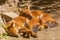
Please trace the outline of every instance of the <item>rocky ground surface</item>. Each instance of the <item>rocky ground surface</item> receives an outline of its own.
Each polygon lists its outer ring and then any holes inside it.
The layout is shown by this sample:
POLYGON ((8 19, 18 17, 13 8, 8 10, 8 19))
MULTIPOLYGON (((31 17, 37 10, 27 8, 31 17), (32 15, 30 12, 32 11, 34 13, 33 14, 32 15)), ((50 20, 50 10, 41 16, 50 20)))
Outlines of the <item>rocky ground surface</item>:
MULTIPOLYGON (((53 28, 48 28, 48 29, 45 29, 37 33, 38 36, 38 38, 32 38, 32 37, 31 38, 24 38, 20 36, 19 38, 15 38, 15 37, 7 37, 7 39, 6 40, 60 40, 60 1, 59 0, 58 1, 53 1, 52 3, 49 4, 44 4, 43 6, 41 2, 41 5, 37 5, 37 6, 36 5, 33 5, 33 7, 31 7, 32 9, 38 9, 38 10, 41 10, 46 12, 49 13, 49 15, 50 15, 55 18, 58 23, 58 26, 53 28)), ((14 3, 12 1, 9 0, 9 4, 6 3, 0 6, 0 14, 3 13, 4 14, 7 13, 8 16, 11 16, 13 18, 15 15, 16 14, 16 17, 19 13, 18 9, 16 5, 14 5, 14 3), (11 12, 12 14, 9 14, 8 12, 11 12), (14 6, 11 7, 11 5, 14 5, 14 6), (11 1, 12 3, 10 3, 11 1), (9 5, 9 4, 11 4, 9 5), (17 14, 16 13, 17 13, 17 14), (14 15, 13 14, 14 14, 14 15), (12 16, 11 15, 12 15, 12 16)), ((0 28, 0 33, 5 32, 5 31, 3 31, 3 28, 0 28)), ((0 40, 5 40, 6 39, 0 38, 0 40)), ((1 19, 0 22, 3 23, 1 19)), ((10 18, 6 18, 11 20, 10 18)), ((17 3, 18 1, 16 2, 17 5, 17 3)), ((16 1, 16 0, 15 0, 16 1)), ((44 2, 43 2, 44 3, 44 2)), ((20 7, 19 7, 20 8, 20 7)), ((4 24, 3 24, 4 25, 4 24)))

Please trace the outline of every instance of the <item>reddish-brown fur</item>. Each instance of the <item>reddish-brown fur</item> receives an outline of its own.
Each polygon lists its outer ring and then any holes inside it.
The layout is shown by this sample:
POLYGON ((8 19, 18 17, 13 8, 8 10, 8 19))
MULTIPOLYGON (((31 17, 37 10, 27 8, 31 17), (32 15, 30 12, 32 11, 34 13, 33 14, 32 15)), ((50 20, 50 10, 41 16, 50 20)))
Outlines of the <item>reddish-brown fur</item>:
MULTIPOLYGON (((54 18, 49 15, 48 14, 43 12, 44 11, 36 10, 29 10, 27 9, 22 12, 25 12, 27 14, 32 16, 32 18, 36 18, 39 22, 40 20, 40 25, 41 23, 40 28, 43 29, 46 27, 47 28, 50 26, 45 22, 51 23, 53 22, 56 26, 57 24, 57 23, 54 18), (42 17, 41 18, 41 16, 42 16, 42 17)), ((50 24, 52 25, 54 24, 50 24)))

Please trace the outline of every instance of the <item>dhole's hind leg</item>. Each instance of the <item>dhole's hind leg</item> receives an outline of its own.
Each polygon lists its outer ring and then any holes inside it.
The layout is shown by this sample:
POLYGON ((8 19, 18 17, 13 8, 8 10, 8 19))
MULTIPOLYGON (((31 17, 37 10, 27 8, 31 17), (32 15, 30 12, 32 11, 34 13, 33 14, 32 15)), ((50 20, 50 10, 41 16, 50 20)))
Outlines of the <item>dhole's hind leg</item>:
POLYGON ((29 33, 24 32, 22 36, 24 37, 22 38, 30 38, 29 33))
POLYGON ((19 33, 23 33, 20 35, 24 38, 30 38, 29 32, 27 30, 21 29, 23 30, 19 30, 19 33))

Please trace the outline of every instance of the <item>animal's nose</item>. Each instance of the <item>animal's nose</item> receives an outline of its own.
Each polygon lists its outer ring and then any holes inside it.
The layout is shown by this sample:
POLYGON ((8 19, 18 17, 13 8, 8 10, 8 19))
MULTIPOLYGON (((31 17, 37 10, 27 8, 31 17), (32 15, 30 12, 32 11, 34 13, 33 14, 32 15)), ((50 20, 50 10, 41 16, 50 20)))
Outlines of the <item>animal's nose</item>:
POLYGON ((49 22, 49 27, 56 27, 57 25, 57 23, 55 22, 51 22, 50 24, 49 22))

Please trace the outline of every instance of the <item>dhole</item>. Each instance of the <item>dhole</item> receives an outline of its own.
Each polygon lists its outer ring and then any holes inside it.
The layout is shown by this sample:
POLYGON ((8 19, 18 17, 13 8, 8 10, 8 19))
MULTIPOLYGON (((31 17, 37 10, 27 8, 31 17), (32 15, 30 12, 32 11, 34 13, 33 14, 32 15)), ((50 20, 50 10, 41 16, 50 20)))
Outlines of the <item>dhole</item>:
MULTIPOLYGON (((54 18, 49 15, 48 14, 43 12, 44 11, 36 10, 31 10, 25 9, 23 10, 24 14, 25 14, 29 15, 30 19, 32 18, 36 18, 40 23, 41 24, 40 29, 42 29, 50 27, 54 27, 58 24, 57 23, 54 18)), ((23 15, 22 14, 22 16, 23 16, 23 15)), ((26 16, 25 15, 25 17, 26 17, 26 16)))

